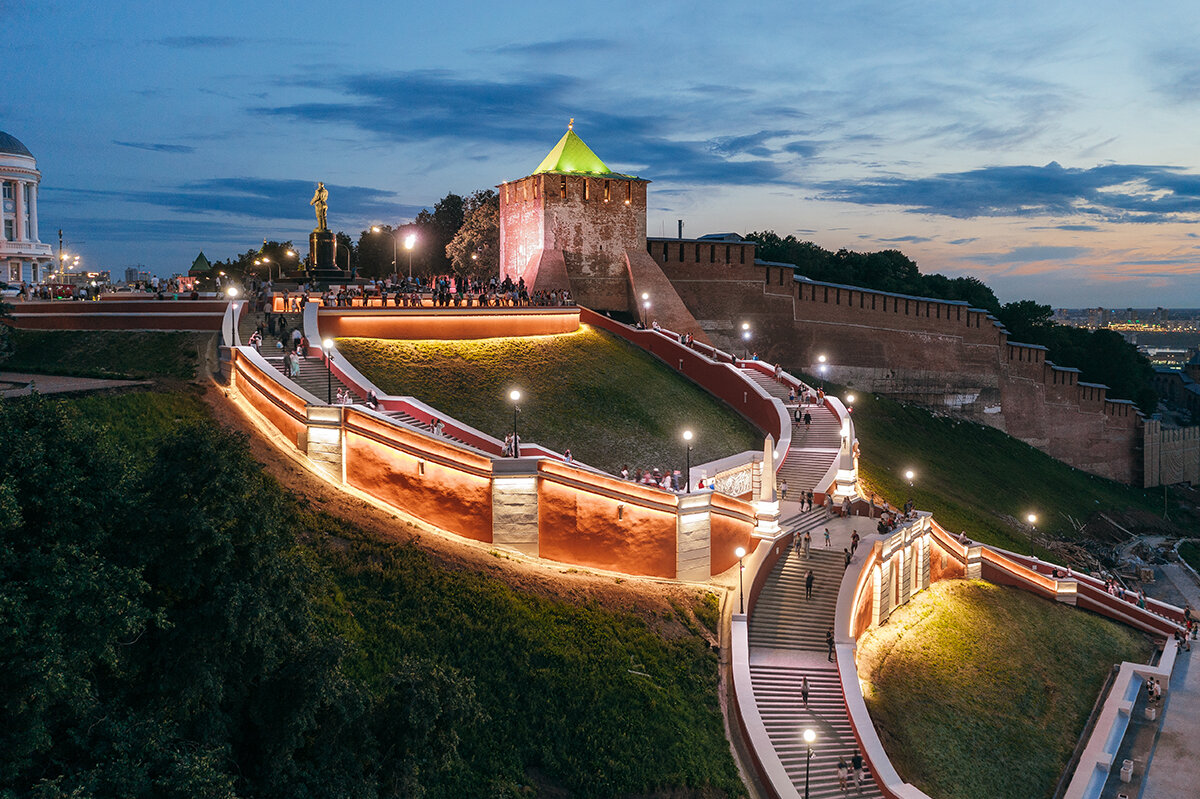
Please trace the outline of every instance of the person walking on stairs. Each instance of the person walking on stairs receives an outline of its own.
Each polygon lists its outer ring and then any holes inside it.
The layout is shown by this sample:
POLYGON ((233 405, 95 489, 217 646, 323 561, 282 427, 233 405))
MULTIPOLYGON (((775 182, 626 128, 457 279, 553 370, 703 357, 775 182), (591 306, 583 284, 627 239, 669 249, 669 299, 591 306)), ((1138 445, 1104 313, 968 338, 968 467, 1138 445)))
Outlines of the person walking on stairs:
POLYGON ((807 709, 808 705, 809 688, 807 676, 802 677, 801 693, 804 707, 807 709))
POLYGON ((812 418, 810 413, 806 411, 803 416, 806 435, 809 430, 811 424, 812 418))
POLYGON ((824 528, 824 543, 826 548, 831 547, 831 538, 829 528, 824 528))
POLYGON ((811 599, 812 597, 815 578, 814 573, 810 568, 806 573, 805 580, 806 599, 811 599))
POLYGON ((848 788, 847 778, 848 770, 848 765, 844 756, 840 756, 837 767, 839 786, 842 791, 846 791, 848 788))
POLYGON ((851 770, 854 780, 856 790, 861 793, 861 781, 863 773, 863 758, 856 749, 851 761, 851 770))
POLYGON ((827 658, 827 662, 833 662, 834 646, 834 635, 832 626, 827 628, 826 637, 826 642, 828 651, 827 658))
POLYGON ((812 538, 810 531, 806 531, 802 537, 803 547, 803 557, 807 559, 809 556, 812 538))
POLYGON ((785 501, 787 496, 788 490, 788 485, 786 479, 781 481, 779 488, 779 493, 780 501, 785 501))

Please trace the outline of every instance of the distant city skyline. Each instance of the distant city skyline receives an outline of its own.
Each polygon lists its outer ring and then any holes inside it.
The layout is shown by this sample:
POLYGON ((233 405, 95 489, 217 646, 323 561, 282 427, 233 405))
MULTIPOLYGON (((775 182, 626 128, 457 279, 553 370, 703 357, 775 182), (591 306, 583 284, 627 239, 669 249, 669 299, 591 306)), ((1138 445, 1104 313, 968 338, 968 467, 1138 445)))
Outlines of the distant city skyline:
POLYGON ((687 235, 772 229, 834 250, 900 248, 927 272, 979 276, 1005 301, 1028 298, 1057 307, 1200 306, 1200 159, 1193 140, 1200 114, 1200 56, 1193 46, 1200 20, 1182 1, 1142 7, 1096 2, 979 4, 850 2, 832 6, 767 2, 745 9, 704 2, 681 8, 620 2, 594 8, 545 3, 480 4, 289 4, 116 2, 92 8, 41 0, 4 3, 8 63, 31 64, 30 42, 52 43, 0 96, 0 127, 32 149, 41 170, 41 241, 57 244, 58 227, 87 267, 120 273, 137 263, 160 275, 186 271, 198 251, 222 260, 270 238, 304 245, 314 222, 308 200, 318 179, 328 185, 330 226, 354 235, 373 224, 401 223, 451 191, 464 194, 530 173, 575 116, 577 131, 612 168, 651 179, 648 234, 672 236, 681 218, 687 235))

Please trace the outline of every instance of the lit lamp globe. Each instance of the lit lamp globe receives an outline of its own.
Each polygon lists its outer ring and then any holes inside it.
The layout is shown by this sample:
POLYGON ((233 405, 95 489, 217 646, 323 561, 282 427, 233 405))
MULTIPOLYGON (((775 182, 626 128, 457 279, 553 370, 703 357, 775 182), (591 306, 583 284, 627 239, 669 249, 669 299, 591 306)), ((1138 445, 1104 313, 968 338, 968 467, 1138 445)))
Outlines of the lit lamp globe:
POLYGON ((825 355, 821 354, 818 358, 818 362, 822 364, 824 364, 827 360, 825 355))
POLYGON ((333 340, 330 338, 325 338, 322 342, 323 348, 327 351, 331 350, 334 344, 333 340))
POLYGON ((914 477, 915 476, 913 471, 912 470, 908 470, 905 472, 905 476, 907 480, 912 481, 914 477))
POLYGON ((740 559, 745 557, 746 553, 746 549, 740 546, 735 549, 735 556, 740 559))
POLYGON ((518 402, 521 398, 521 391, 513 389, 509 394, 510 398, 513 402, 518 402))
POLYGON ((693 438, 693 433, 689 430, 685 430, 683 433, 684 440, 690 442, 693 438))
POLYGON ((232 286, 227 289, 227 294, 231 299, 238 297, 238 289, 232 286))
POLYGON ((814 730, 810 729, 805 729, 803 733, 803 739, 806 744, 811 745, 815 741, 816 737, 814 730))
POLYGON ((1036 515, 1031 513, 1027 517, 1028 521, 1031 525, 1036 523, 1037 519, 1036 515))
POLYGON ((855 395, 853 394, 848 394, 846 397, 846 402, 852 405, 855 401, 855 395))

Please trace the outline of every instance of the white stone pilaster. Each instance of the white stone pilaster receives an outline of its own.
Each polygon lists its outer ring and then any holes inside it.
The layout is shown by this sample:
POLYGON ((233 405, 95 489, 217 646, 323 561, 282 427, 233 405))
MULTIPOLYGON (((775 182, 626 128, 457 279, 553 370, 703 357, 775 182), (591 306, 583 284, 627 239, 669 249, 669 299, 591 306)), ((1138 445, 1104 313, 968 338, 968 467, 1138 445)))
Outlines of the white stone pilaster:
POLYGON ((33 181, 30 185, 30 206, 29 213, 30 229, 27 233, 29 240, 34 241, 39 241, 37 211, 37 205, 38 183, 33 181))
POLYGON ((25 226, 24 189, 27 181, 20 180, 16 180, 14 192, 14 216, 15 222, 14 227, 15 241, 26 241, 25 226))

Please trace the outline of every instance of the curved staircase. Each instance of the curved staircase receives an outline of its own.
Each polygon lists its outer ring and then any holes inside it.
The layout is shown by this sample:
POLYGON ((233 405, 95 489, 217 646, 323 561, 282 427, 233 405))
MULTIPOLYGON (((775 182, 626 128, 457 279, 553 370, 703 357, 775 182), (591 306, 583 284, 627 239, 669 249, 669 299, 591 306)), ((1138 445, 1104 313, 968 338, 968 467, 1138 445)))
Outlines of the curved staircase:
POLYGON ((826 631, 833 626, 836 601, 844 570, 844 557, 840 549, 823 548, 823 536, 815 536, 808 558, 795 548, 777 561, 761 590, 749 621, 749 660, 754 699, 772 745, 799 795, 805 795, 806 746, 801 736, 806 728, 817 733, 808 777, 811 798, 856 796, 883 797, 870 775, 869 767, 865 767, 857 790, 851 776, 847 792, 838 787, 837 762, 841 756, 849 763, 856 750, 856 742, 847 713, 836 666, 827 658, 826 631), (805 599, 805 574, 811 568, 814 574, 813 598, 805 599), (810 696, 806 707, 801 696, 801 683, 807 677, 810 696))

